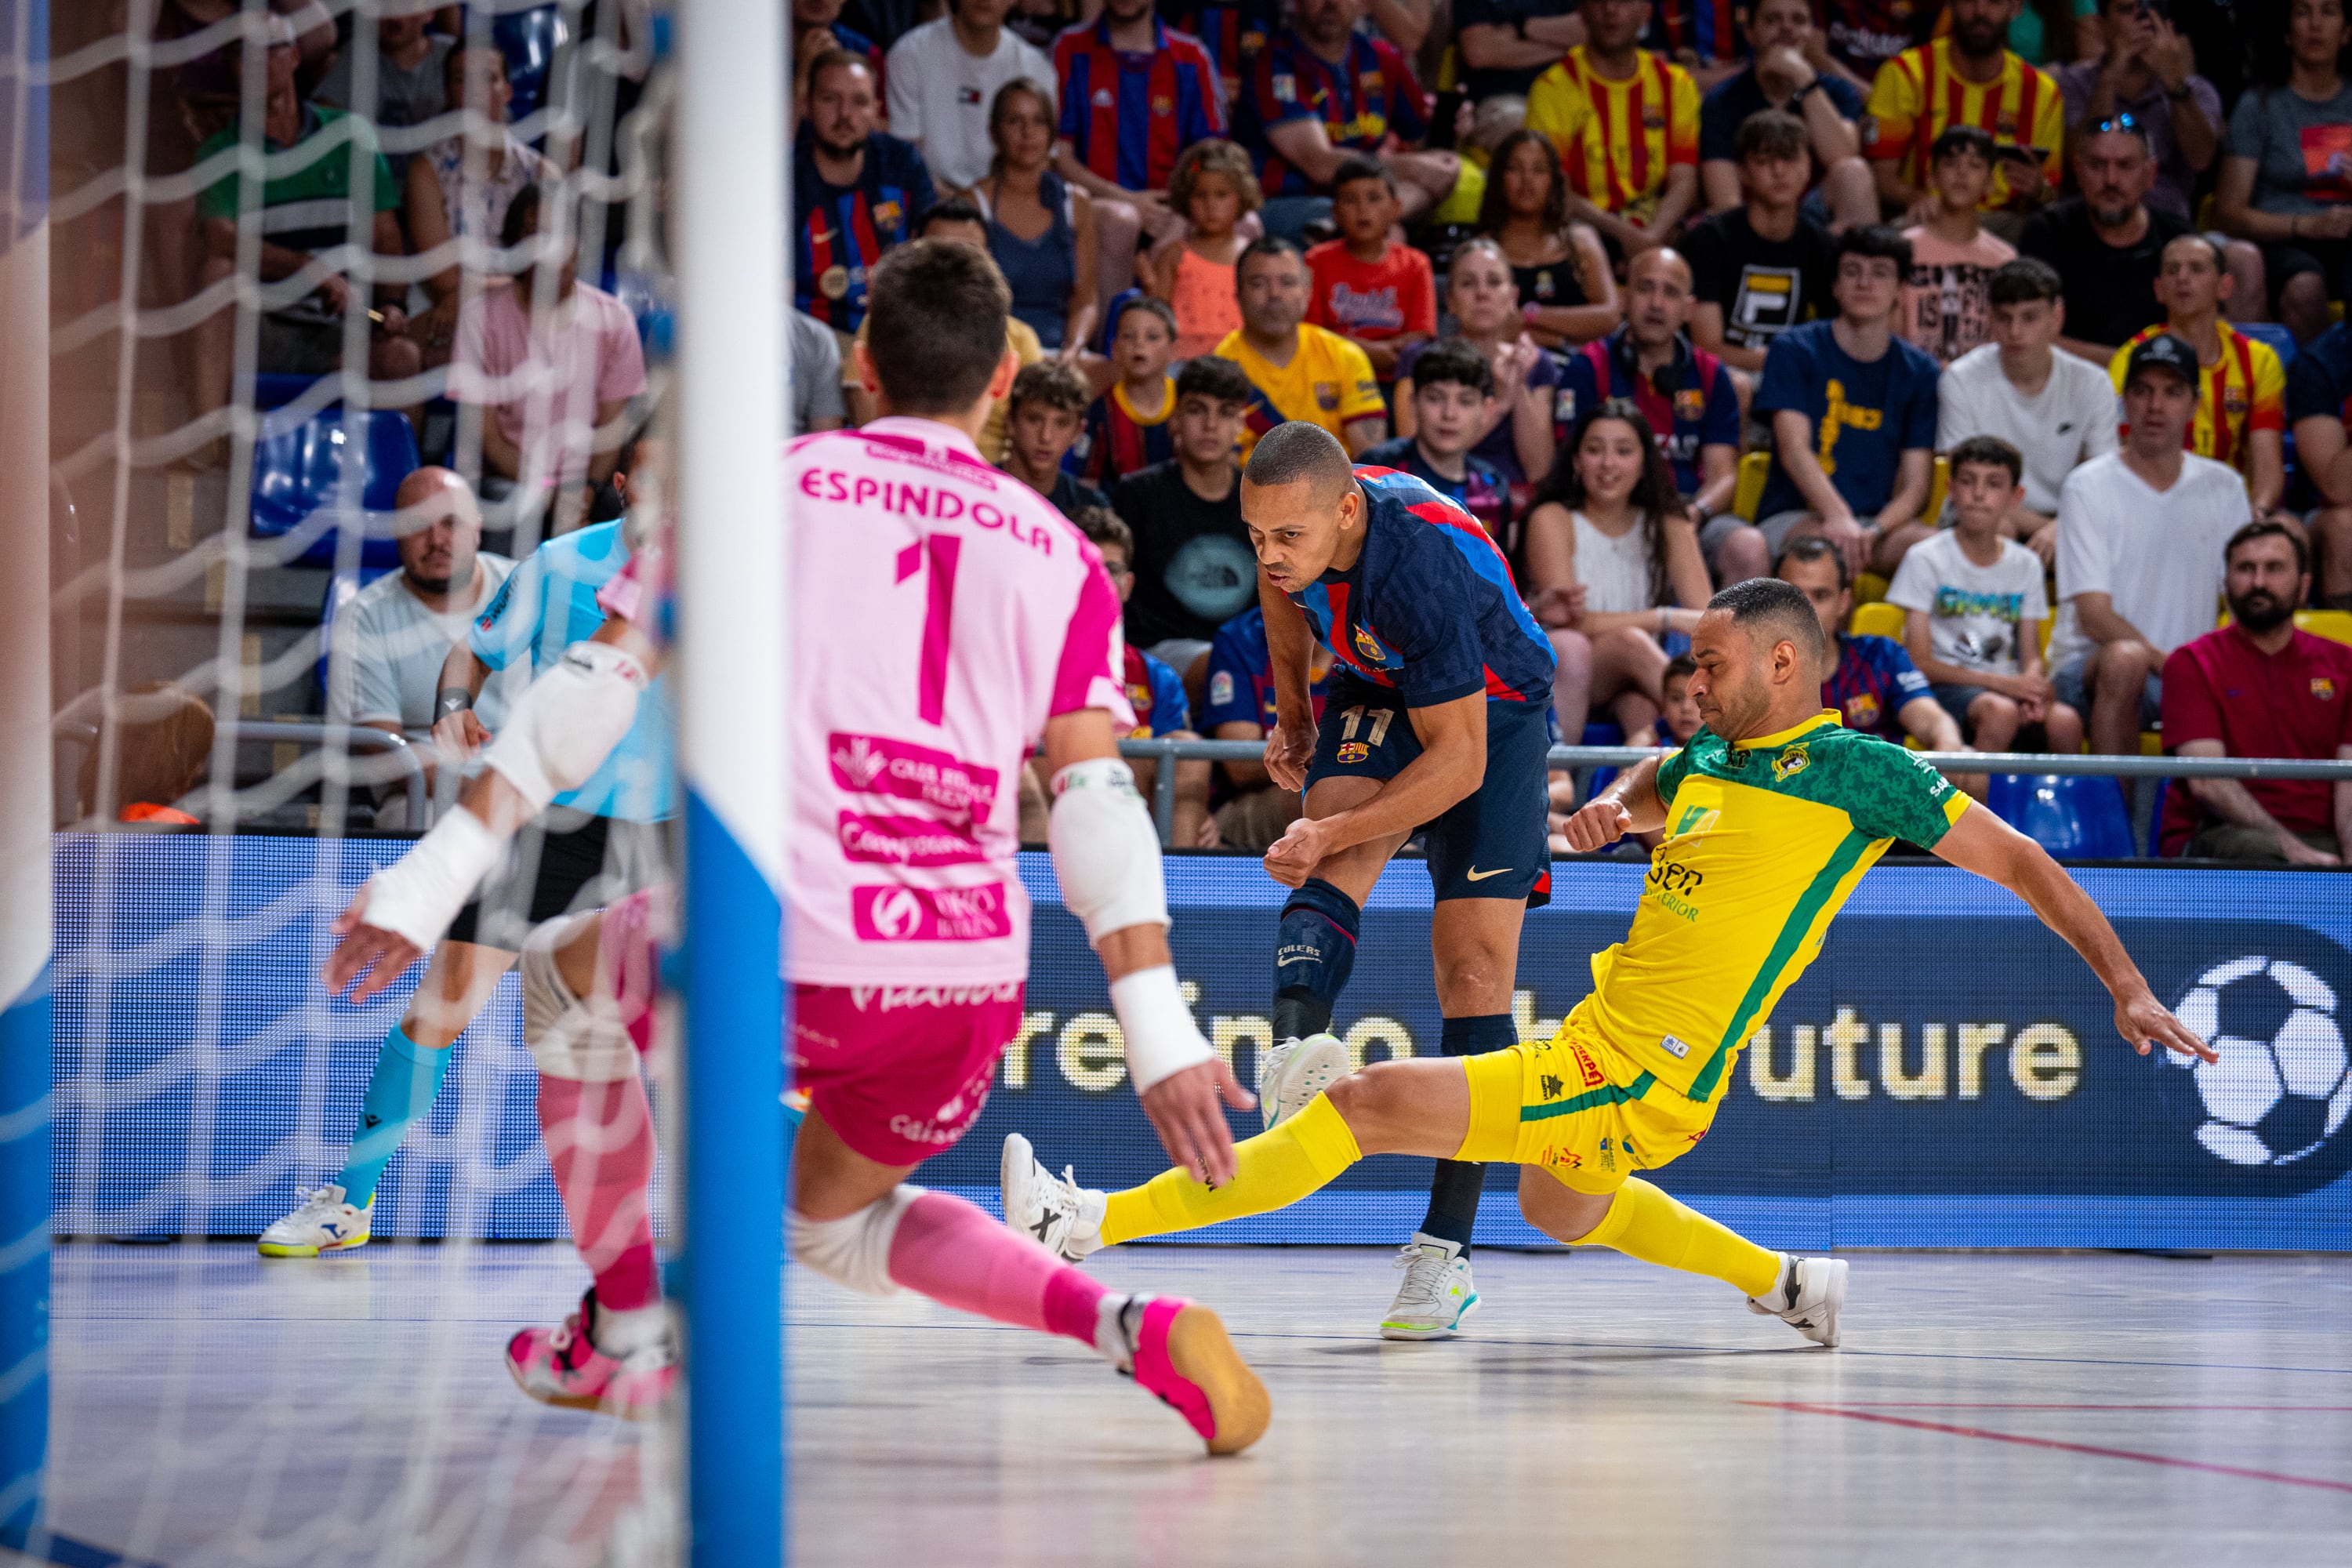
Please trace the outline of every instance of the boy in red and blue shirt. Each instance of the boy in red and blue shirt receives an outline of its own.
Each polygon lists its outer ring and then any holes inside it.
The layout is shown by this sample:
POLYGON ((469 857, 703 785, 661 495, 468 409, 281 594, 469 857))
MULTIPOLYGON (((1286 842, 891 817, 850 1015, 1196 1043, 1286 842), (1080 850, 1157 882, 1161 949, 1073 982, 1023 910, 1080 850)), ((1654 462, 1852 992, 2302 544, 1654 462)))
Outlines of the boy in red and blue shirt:
POLYGON ((1174 378, 1169 374, 1178 331, 1173 309, 1165 300, 1146 297, 1129 301, 1118 315, 1109 361, 1119 378, 1088 407, 1078 437, 1063 466, 1089 484, 1107 490, 1119 479, 1175 457, 1171 422, 1177 402, 1174 378))

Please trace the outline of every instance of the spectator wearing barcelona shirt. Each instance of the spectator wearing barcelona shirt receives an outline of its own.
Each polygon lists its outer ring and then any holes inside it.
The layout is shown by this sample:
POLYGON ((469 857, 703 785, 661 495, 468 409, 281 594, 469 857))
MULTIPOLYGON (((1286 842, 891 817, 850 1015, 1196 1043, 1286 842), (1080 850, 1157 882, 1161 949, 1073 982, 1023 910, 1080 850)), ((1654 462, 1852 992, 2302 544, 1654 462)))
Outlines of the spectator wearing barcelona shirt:
POLYGON ((2204 234, 2193 232, 2177 237, 2163 247, 2155 292, 2168 317, 2126 342, 2110 361, 2110 375, 2120 395, 2132 353, 2143 342, 2168 332, 2194 347, 2200 362, 2197 411, 2186 436, 2186 449, 2232 467, 2244 476, 2255 514, 2266 515, 2276 510, 2284 488, 2284 452, 2285 374, 2274 349, 2236 330, 2221 314, 2236 290, 2220 247, 2204 234))
POLYGON ((1109 387, 1088 406, 1080 437, 1069 455, 1068 466, 1089 484, 1105 488, 1125 476, 1174 458, 1171 421, 1177 404, 1176 384, 1170 373, 1178 331, 1173 309, 1163 300, 1147 297, 1130 300, 1118 316, 1107 364, 1114 378, 1109 387))
POLYGON ((1422 250, 1391 240, 1402 209, 1390 170, 1372 159, 1349 159, 1332 178, 1333 213, 1341 237, 1314 247, 1306 254, 1311 289, 1307 321, 1342 335, 1364 352, 1381 383, 1392 383, 1401 353, 1433 336, 1436 325, 1435 289, 1431 261, 1422 250))
POLYGON ((1154 13, 1152 0, 1106 0, 1094 25, 1071 27, 1057 38, 1053 53, 1061 109, 1055 158, 1062 178, 1087 191, 1095 199, 1100 294, 1106 301, 1131 284, 1139 237, 1166 234, 1180 216, 1171 212, 1165 195, 1178 156, 1192 143, 1224 134, 1225 125, 1215 65, 1200 39, 1169 26, 1154 13))
POLYGON ((1295 419, 1317 425, 1339 438, 1353 457, 1384 436, 1387 410, 1370 361, 1360 348, 1333 331, 1304 323, 1308 300, 1308 275, 1297 247, 1286 240, 1269 236, 1246 247, 1234 267, 1243 325, 1219 343, 1215 354, 1240 364, 1256 394, 1241 437, 1244 461, 1260 436, 1277 424, 1295 419))
MULTIPOLYGON (((2167 657, 2162 672, 2163 737, 2168 750, 2190 758, 2231 756, 2313 760, 2352 759, 2352 648, 2297 629, 2292 615, 2310 589, 2305 542, 2282 522, 2257 518, 2236 530, 2226 545, 2224 590, 2231 623, 2179 646, 2167 657)), ((2200 779, 2176 781, 2168 793, 2161 841, 2164 853, 2214 858, 2337 866, 2352 856, 2352 782, 2200 779)))
MULTIPOLYGON (((1854 605, 1843 555, 1826 540, 1806 536, 1792 541, 1779 560, 1776 575, 1804 592, 1838 659, 1822 687, 1822 704, 1837 711, 1845 726, 1899 744, 1911 738, 1928 750, 1955 752, 1964 749, 1958 724, 1936 699, 1928 679, 1917 668, 1901 643, 1885 637, 1852 635, 1843 630, 1854 605)), ((1959 781, 1973 793, 1982 793, 1980 779, 1959 781)))
MULTIPOLYGON (((2036 211, 2056 195, 2064 142, 2064 102, 2056 80, 2004 47, 2007 30, 2023 0, 1950 0, 1951 34, 1903 51, 1879 68, 1866 104, 1866 147, 1883 203, 1909 214, 1906 222, 1924 223, 1935 215, 1930 190, 1930 150, 1950 124, 1977 125, 1993 136, 1996 171, 1982 202, 1986 210, 2036 211)), ((2011 218, 2004 237, 2014 239, 2020 219, 2011 218)))
POLYGON ((935 200, 934 184, 917 148, 876 129, 877 79, 872 65, 859 56, 835 49, 811 62, 807 110, 794 153, 794 280, 796 307, 845 337, 857 331, 865 316, 867 272, 887 248, 914 236, 914 226, 935 200))
POLYGON ((1240 138, 1257 158, 1266 205, 1261 216, 1269 237, 1294 238, 1330 212, 1329 182, 1352 154, 1379 158, 1396 177, 1405 221, 1411 221, 1452 193, 1460 163, 1451 152, 1412 150, 1429 132, 1428 107, 1421 86, 1402 55, 1386 40, 1368 38, 1355 30, 1364 0, 1296 0, 1292 26, 1272 37, 1254 65, 1236 120, 1240 138))
POLYGON ((1695 302, 1691 268, 1678 252, 1662 247, 1638 254, 1627 264, 1626 323, 1604 340, 1585 345, 1568 357, 1556 416, 1567 426, 1610 398, 1630 399, 1640 409, 1658 440, 1682 499, 1689 503, 1704 555, 1717 582, 1729 584, 1769 574, 1769 555, 1761 533, 1732 512, 1741 428, 1739 400, 1728 370, 1714 354, 1694 346, 1685 333, 1695 302))
POLYGON ((1704 95, 1738 72, 1747 47, 1740 32, 1751 7, 1745 0, 1654 0, 1644 42, 1649 48, 1685 68, 1704 95))
POLYGON ((2329 609, 2352 610, 2352 440, 2347 440, 2347 424, 2352 424, 2352 329, 2339 321, 2302 349, 2289 369, 2288 410, 2296 439, 2299 464, 2326 503, 2306 520, 2322 565, 2319 603, 2329 609))
MULTIPOLYGON (((1192 728, 1185 684, 1176 669, 1133 644, 1125 647, 1124 685, 1137 721, 1128 739, 1199 739, 1192 728)), ((1134 542, 1127 524, 1106 506, 1083 509, 1074 519, 1081 532, 1101 552, 1105 566, 1125 603, 1135 588, 1134 542)), ((1192 845, 1199 841, 1207 815, 1211 764, 1202 759, 1176 762, 1175 844, 1192 845)), ((1130 763, 1138 790, 1150 799, 1155 787, 1158 762, 1138 758, 1130 763)))
POLYGON ((1626 256, 1665 242, 1697 205, 1699 91, 1683 67, 1638 46, 1652 12, 1648 0, 1585 0, 1580 10, 1590 37, 1542 76, 1529 92, 1526 124, 1549 137, 1559 153, 1570 185, 1570 215, 1589 222, 1626 256))
POLYGON ((1162 0, 1158 12, 1171 25, 1202 43, 1216 72, 1223 100, 1228 106, 1238 102, 1251 66, 1280 26, 1282 0, 1234 0, 1231 3, 1186 3, 1182 0, 1162 0))

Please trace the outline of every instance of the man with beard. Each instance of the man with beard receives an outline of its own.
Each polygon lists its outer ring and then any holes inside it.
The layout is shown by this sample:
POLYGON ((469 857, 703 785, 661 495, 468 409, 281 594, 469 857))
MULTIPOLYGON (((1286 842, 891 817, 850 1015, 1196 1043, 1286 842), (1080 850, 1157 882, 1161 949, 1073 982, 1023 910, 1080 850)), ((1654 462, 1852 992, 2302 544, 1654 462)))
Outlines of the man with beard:
POLYGON ((2074 163, 2081 195, 2058 202, 2029 220, 2018 242, 2021 254, 2045 261, 2062 279, 2066 325, 2058 346, 2105 367, 2119 346, 2166 318, 2156 289, 2167 244, 2191 230, 2181 219, 2145 203, 2158 170, 2143 129, 2107 120, 2086 128, 2075 145, 2074 163))
MULTIPOLYGON (((2232 622, 2176 648, 2164 664, 2163 731, 2168 747, 2182 756, 2352 759, 2352 648, 2296 629, 2292 616, 2310 587, 2306 545, 2285 523, 2261 518, 2237 530, 2225 546, 2225 590, 2232 622)), ((2200 779, 2168 792, 2162 842, 2164 853, 2231 860, 2263 860, 2322 866, 2340 865, 2352 850, 2352 782, 2200 779)))
POLYGON ((1930 148, 1951 124, 1988 128, 1996 139, 1995 171, 1982 205, 1987 212, 2018 215, 1990 225, 2006 238, 2014 238, 2016 223, 2051 200, 2059 181, 2064 132, 2063 98, 2055 80, 2004 47, 2007 31, 2023 0, 1952 0, 1950 36, 1904 51, 1879 68, 1868 100, 1864 136, 1883 203, 1912 213, 1911 223, 1932 216, 1929 186, 1930 148))
POLYGON ((864 320, 867 273, 887 249, 912 237, 916 224, 935 201, 934 185, 922 156, 912 143, 877 131, 877 83, 872 64, 858 55, 837 49, 811 62, 804 131, 794 151, 793 183, 795 306, 843 336, 842 362, 850 363, 847 341, 864 320))

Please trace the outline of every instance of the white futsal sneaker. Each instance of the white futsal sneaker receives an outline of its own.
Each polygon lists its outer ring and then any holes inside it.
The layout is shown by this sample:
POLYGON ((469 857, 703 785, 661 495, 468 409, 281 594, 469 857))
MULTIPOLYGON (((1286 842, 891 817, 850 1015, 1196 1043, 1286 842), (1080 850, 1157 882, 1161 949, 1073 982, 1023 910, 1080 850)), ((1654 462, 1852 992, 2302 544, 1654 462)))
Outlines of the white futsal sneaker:
POLYGON ((1807 1339, 1833 1349, 1840 1343, 1839 1318, 1847 1291, 1848 1266, 1843 1259, 1785 1257, 1787 1260, 1780 1282, 1768 1299, 1747 1298, 1748 1309, 1759 1315, 1778 1317, 1798 1330, 1807 1339))
POLYGON ((1453 1336, 1479 1305, 1480 1300, 1473 1280, 1470 1264, 1458 1244, 1416 1232, 1393 1264, 1406 1275, 1379 1330, 1383 1339, 1415 1341, 1453 1336))
POLYGON ((1349 1071, 1348 1049, 1343 1042, 1327 1032, 1302 1038, 1293 1037, 1269 1048, 1259 1058, 1256 1089, 1265 1130, 1270 1131, 1306 1107, 1315 1097, 1349 1071))
POLYGON ((1004 1220, 1009 1228, 1030 1236, 1064 1260, 1075 1264, 1105 1246, 1099 1230, 1107 1211, 1107 1194, 1078 1187, 1071 1166, 1056 1178, 1036 1158, 1031 1143, 1019 1133, 1006 1136, 1001 1160, 1001 1185, 1004 1220))
POLYGON ((293 1211, 268 1226, 256 1242, 257 1250, 263 1256, 281 1258, 309 1258, 365 1247, 372 1236, 373 1194, 363 1208, 345 1202, 345 1188, 330 1182, 315 1189, 297 1189, 300 1202, 293 1211))

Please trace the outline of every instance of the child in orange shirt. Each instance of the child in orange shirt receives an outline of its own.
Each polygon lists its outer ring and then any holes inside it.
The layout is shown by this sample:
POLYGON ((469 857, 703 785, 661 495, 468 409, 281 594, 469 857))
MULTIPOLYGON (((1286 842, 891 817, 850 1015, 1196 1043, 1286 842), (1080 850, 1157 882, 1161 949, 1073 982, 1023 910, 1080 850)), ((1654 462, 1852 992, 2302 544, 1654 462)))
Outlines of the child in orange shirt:
POLYGON ((1169 205, 1186 217, 1191 230, 1181 242, 1160 252, 1154 266, 1150 293, 1172 305, 1179 321, 1175 357, 1181 360, 1211 354, 1226 335, 1242 326, 1234 270, 1248 240, 1236 230, 1244 214, 1256 212, 1263 198, 1248 153, 1233 142, 1213 139, 1193 143, 1180 158, 1170 178, 1169 205))
POLYGON ((1433 268, 1425 253, 1391 239, 1402 210, 1388 169, 1370 159, 1350 159, 1339 169, 1332 181, 1333 216, 1342 237, 1314 246, 1305 257, 1312 279, 1306 321, 1338 332, 1364 350, 1383 386, 1392 384, 1401 354, 1435 335, 1436 304, 1433 268))

